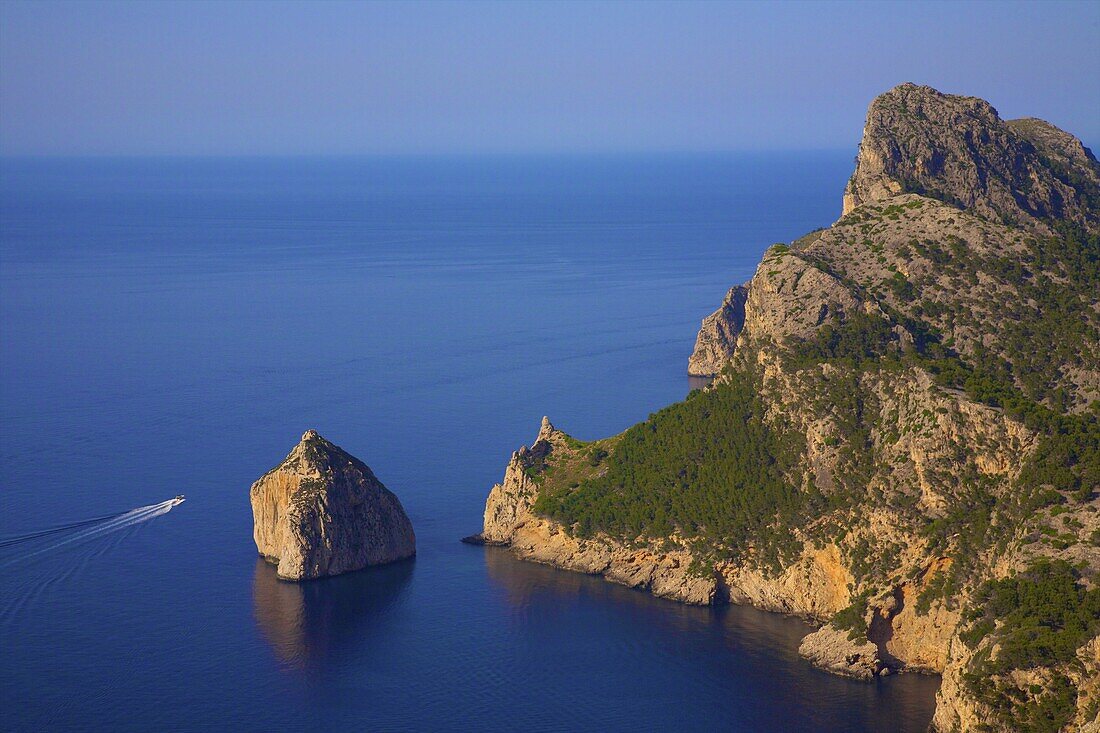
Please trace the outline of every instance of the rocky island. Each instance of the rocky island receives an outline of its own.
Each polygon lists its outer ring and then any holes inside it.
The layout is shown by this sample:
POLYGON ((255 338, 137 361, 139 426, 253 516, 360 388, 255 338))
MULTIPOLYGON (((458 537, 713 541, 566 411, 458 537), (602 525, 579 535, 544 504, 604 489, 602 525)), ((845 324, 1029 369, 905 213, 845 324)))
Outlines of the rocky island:
POLYGON ((416 553, 413 528, 398 498, 377 479, 367 465, 310 430, 280 464, 265 474, 251 486, 250 496, 254 519, 254 538, 259 554, 278 567, 278 577, 288 580, 302 580, 334 575, 412 557, 416 553))
POLYGON ((937 731, 1097 731, 1100 708, 1100 199, 1100 164, 1078 139, 1039 119, 1003 120, 988 102, 905 83, 876 98, 869 109, 855 171, 844 190, 841 218, 832 226, 767 250, 750 283, 731 288, 717 311, 703 322, 688 372, 718 375, 712 384, 616 436, 583 443, 544 421, 531 447, 517 450, 487 499, 480 541, 506 546, 522 558, 595 575, 693 605, 737 603, 804 617, 822 626, 802 642, 802 656, 832 672, 863 678, 911 670, 943 674, 932 728, 937 731))

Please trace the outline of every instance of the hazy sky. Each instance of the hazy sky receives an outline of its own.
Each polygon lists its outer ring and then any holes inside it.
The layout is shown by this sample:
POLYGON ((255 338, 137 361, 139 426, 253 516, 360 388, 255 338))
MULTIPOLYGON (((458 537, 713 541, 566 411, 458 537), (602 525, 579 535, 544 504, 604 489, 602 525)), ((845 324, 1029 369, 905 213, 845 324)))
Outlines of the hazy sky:
POLYGON ((713 150, 847 147, 858 141, 867 104, 874 95, 904 80, 986 98, 1006 117, 1040 116, 1096 144, 1100 136, 1100 1, 1061 3, 599 3, 326 4, 322 3, 27 3, 0 1, 0 154, 324 154, 394 152, 713 150))

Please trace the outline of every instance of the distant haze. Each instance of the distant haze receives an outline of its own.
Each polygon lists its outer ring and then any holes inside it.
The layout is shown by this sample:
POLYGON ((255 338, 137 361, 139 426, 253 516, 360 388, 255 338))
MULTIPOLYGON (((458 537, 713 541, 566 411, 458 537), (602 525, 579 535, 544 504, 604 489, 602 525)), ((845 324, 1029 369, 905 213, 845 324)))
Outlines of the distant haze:
POLYGON ((989 99, 1004 117, 1039 116, 1094 143, 1100 139, 1100 2, 982 3, 591 4, 95 3, 4 2, 0 4, 0 154, 91 155, 210 155, 733 150, 854 147, 871 97, 905 80, 989 99))

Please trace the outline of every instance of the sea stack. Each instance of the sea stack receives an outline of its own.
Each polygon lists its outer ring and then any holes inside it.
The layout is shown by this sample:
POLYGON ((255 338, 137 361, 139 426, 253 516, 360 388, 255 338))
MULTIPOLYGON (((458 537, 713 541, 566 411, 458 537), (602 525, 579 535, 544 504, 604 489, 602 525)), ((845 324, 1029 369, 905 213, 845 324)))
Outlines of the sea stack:
POLYGON ((334 575, 415 556, 415 537, 411 523, 398 498, 379 481, 367 465, 323 438, 315 430, 309 430, 284 460, 251 485, 250 496, 254 519, 254 538, 260 555, 277 566, 279 578, 296 581, 334 575))

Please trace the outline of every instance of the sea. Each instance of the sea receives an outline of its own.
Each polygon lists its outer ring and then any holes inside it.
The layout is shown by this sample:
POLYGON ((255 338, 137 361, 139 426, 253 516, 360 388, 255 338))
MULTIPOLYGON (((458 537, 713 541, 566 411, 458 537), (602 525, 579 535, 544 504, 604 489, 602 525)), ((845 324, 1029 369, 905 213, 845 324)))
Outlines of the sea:
POLYGON ((590 577, 515 560, 505 550, 461 544, 460 538, 480 530, 485 495, 501 479, 511 452, 533 441, 543 415, 580 440, 614 435, 688 393, 686 366, 700 319, 717 308, 729 286, 749 280, 764 249, 835 221, 854 151, 779 151, 735 154, 436 156, 337 158, 11 158, 0 159, 0 730, 23 731, 923 731, 931 719, 938 677, 905 674, 866 684, 815 671, 797 656, 798 640, 812 628, 800 620, 741 607, 692 608, 590 577), (309 428, 365 461, 403 503, 415 527, 419 555, 410 561, 302 584, 281 582, 253 545, 249 485, 286 455, 309 428))

